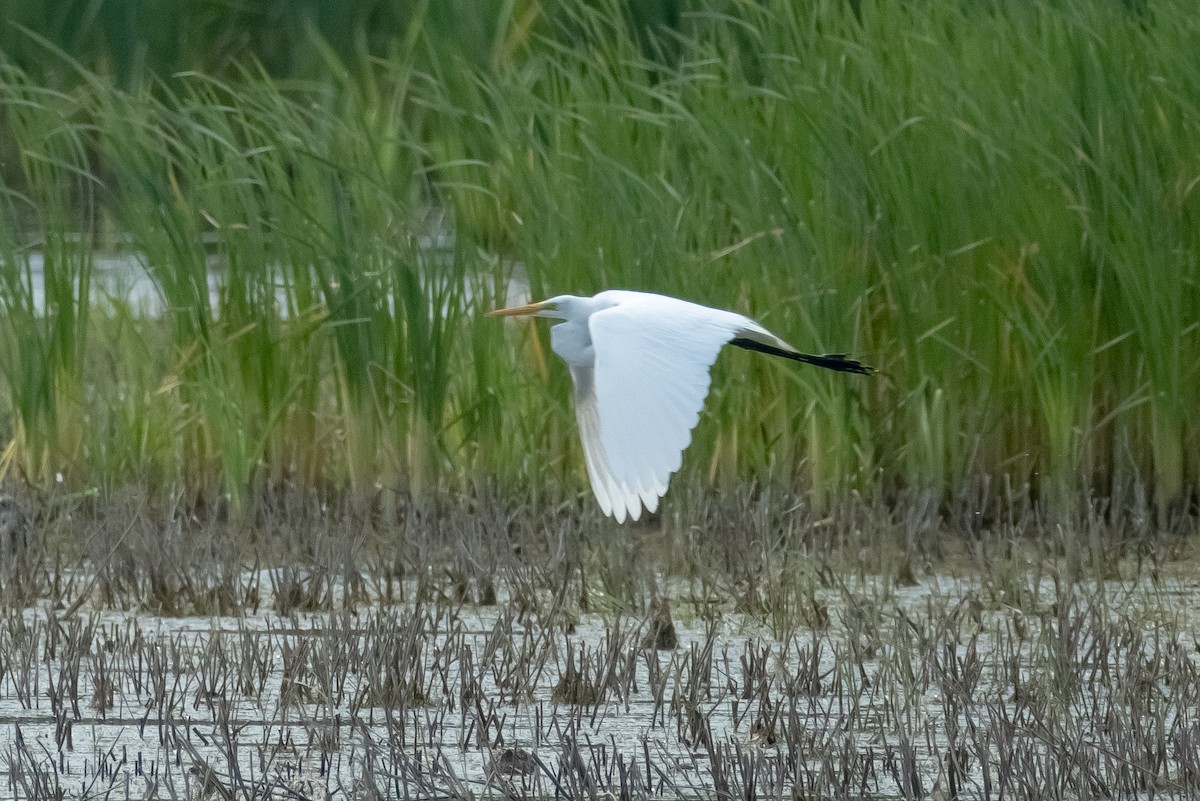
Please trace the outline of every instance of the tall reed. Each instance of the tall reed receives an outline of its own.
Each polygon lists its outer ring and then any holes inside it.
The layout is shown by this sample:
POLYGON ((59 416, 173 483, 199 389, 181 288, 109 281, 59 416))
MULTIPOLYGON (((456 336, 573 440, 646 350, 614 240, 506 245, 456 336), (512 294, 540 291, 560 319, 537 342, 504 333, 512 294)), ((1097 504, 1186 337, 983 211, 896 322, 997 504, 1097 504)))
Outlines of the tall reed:
POLYGON ((31 482, 44 483, 80 463, 85 423, 84 353, 89 327, 92 240, 98 212, 98 181, 94 175, 76 100, 67 95, 12 80, 12 71, 0 75, 0 109, 8 135, 19 145, 14 150, 24 186, 20 189, 7 186, 0 209, 0 323, 0 364, 13 414, 11 439, 5 449, 1 471, 14 468, 31 482), (35 262, 42 266, 35 277, 35 262))
MULTIPOLYGON (((1195 490, 1197 474, 1185 457, 1197 435, 1183 410, 1197 408, 1196 209, 1193 196, 1197 159, 1186 144, 1196 125, 1196 67, 1185 60, 1195 25, 1174 23, 1168 8, 1152 14, 1081 4, 987 10, 951 1, 908 5, 864 4, 858 16, 837 2, 799 7, 735 3, 736 16, 697 15, 675 66, 644 58, 626 28, 604 16, 581 10, 572 27, 588 45, 561 44, 534 53, 521 72, 483 76, 458 100, 457 161, 486 176, 491 198, 507 198, 484 234, 525 257, 534 290, 588 291, 609 285, 653 289, 749 311, 807 348, 856 351, 883 368, 885 375, 865 388, 739 361, 745 382, 732 385, 724 363, 719 366, 710 424, 702 424, 691 461, 718 474, 776 476, 834 487, 928 488, 951 495, 973 475, 1005 476, 1047 503, 1074 504, 1084 488, 1105 493, 1139 479, 1156 486, 1161 510, 1195 490)), ((546 390, 557 399, 566 394, 560 372, 546 390)))
POLYGON ((1180 0, 1138 10, 1085 3, 991 7, 956 1, 795 4, 698 0, 670 19, 675 35, 645 36, 612 4, 562 3, 540 15, 517 3, 491 18, 486 58, 465 56, 431 15, 374 60, 314 42, 320 80, 284 83, 250 67, 181 75, 126 90, 81 68, 71 93, 54 93, 15 68, 5 72, 2 150, 8 157, 3 227, 5 396, 12 433, 9 461, 39 481, 60 470, 81 485, 166 469, 165 484, 244 505, 257 489, 283 480, 320 488, 424 490, 494 477, 521 487, 585 488, 565 369, 550 355, 545 326, 502 325, 478 313, 525 286, 537 296, 620 287, 658 291, 749 313, 804 350, 852 353, 882 370, 870 380, 822 374, 736 352, 717 361, 712 395, 685 464, 685 478, 800 484, 825 499, 846 491, 933 494, 950 503, 983 475, 1065 511, 1090 494, 1117 495, 1145 481, 1163 514, 1196 496, 1200 445, 1200 289, 1197 282, 1200 68, 1191 54, 1200 26, 1180 0), (134 250, 163 296, 163 320, 144 319, 117 304, 89 310, 93 244, 134 250), (30 258, 46 253, 48 315, 36 314, 30 258))

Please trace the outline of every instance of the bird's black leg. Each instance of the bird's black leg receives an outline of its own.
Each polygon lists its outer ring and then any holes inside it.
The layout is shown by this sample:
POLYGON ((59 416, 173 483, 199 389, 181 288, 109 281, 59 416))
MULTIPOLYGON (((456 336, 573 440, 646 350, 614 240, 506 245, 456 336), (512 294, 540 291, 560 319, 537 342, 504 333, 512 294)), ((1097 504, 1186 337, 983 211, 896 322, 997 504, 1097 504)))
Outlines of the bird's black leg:
POLYGON ((731 340, 730 344, 745 349, 785 358, 831 370, 861 374, 870 374, 874 369, 859 362, 848 358, 844 354, 814 355, 788 351, 747 338, 738 337, 731 340))

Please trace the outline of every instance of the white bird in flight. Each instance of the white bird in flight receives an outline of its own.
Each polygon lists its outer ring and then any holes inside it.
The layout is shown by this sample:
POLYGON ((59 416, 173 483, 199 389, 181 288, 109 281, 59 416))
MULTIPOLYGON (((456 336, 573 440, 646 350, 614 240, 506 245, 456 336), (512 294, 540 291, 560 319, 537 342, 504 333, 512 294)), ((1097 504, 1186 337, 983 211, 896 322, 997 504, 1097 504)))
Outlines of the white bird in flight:
POLYGON ((492 311, 490 315, 526 315, 566 321, 551 327, 551 348, 568 364, 574 385, 575 408, 590 482, 602 511, 620 522, 639 519, 643 506, 652 513, 667 490, 670 476, 678 471, 710 386, 710 368, 725 343, 837 371, 866 374, 872 369, 840 354, 817 356, 802 353, 748 317, 666 296, 634 291, 608 290, 591 297, 560 295, 538 303, 492 311))

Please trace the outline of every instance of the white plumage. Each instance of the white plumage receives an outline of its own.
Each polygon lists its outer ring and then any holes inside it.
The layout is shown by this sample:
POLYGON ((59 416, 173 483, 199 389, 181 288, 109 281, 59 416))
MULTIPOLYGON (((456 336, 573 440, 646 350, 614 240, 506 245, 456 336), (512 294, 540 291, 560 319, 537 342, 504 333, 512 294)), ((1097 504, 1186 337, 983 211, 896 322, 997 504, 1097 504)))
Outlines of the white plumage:
POLYGON ((841 356, 811 356, 800 352, 746 316, 661 295, 609 289, 590 298, 565 295, 529 305, 495 311, 496 315, 528 315, 564 320, 551 329, 552 348, 569 366, 575 389, 575 405, 589 479, 602 511, 619 521, 639 519, 643 508, 655 512, 660 498, 666 493, 671 475, 678 471, 710 386, 710 369, 723 345, 730 343, 836 370, 864 373, 870 369, 841 356))

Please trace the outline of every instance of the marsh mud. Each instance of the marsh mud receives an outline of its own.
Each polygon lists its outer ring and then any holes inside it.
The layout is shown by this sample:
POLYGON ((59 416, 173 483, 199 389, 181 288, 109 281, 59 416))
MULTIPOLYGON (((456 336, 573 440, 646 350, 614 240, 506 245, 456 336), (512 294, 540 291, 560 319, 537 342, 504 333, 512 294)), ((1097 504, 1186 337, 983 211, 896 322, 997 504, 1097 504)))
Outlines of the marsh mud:
POLYGON ((305 493, 262 504, 241 518, 133 494, 123 498, 14 496, 28 513, 29 542, 0 568, 0 798, 980 798, 1191 798, 1200 792, 1200 578, 1193 518, 1156 528, 1144 517, 1049 525, 1022 507, 953 513, 922 504, 906 512, 849 499, 832 509, 749 489, 676 505, 683 512, 634 527, 615 527, 580 500, 513 501, 485 492, 432 504, 321 501, 305 493))
MULTIPOLYGON (((452 581, 409 580, 401 603, 347 603, 327 613, 261 611, 222 617, 164 617, 135 610, 61 609, 46 603, 8 612, 0 625, 0 741, 6 798, 378 798, 473 797, 920 798, 1190 797, 1200 790, 1200 660, 1197 649, 1200 584, 1184 577, 1066 584, 1052 577, 1000 587, 990 578, 931 577, 909 587, 871 576, 814 590, 808 623, 783 632, 750 615, 704 603, 687 583, 667 582, 678 642, 660 651, 648 637, 653 615, 568 612, 561 596, 534 609, 503 586, 482 607, 452 581)), ((263 584, 262 575, 246 574, 246 585, 263 584)), ((264 589, 263 609, 279 607, 264 589)))

